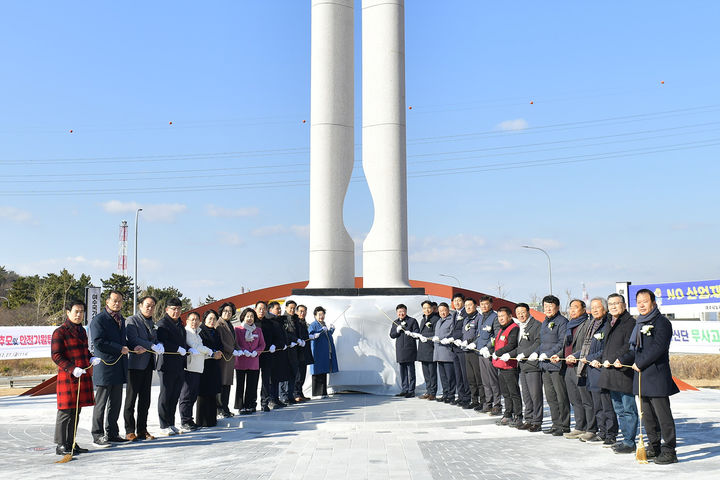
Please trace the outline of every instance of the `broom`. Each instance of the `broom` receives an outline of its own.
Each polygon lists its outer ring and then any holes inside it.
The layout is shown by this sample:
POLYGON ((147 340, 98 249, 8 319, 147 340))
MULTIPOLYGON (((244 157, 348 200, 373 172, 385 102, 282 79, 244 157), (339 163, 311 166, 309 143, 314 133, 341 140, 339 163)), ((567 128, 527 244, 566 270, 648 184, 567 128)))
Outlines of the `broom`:
POLYGON ((644 444, 643 436, 642 431, 642 422, 643 416, 642 407, 641 384, 641 372, 638 372, 638 393, 640 408, 639 436, 639 441, 638 446, 636 450, 636 460, 641 464, 648 464, 647 455, 644 444))
POLYGON ((79 402, 81 379, 81 375, 78 379, 78 390, 76 404, 76 412, 75 417, 74 432, 73 443, 70 452, 63 456, 63 458, 56 462, 54 462, 60 464, 70 462, 73 458, 73 454, 76 443, 77 427, 79 407, 79 402))

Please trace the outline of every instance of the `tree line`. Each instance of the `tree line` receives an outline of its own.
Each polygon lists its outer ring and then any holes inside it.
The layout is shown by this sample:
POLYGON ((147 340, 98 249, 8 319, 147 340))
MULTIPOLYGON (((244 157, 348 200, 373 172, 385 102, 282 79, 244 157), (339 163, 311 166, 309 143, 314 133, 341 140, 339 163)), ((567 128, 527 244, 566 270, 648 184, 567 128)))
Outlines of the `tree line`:
MULTIPOLYGON (((0 298, 0 322, 0 326, 23 325, 59 325, 64 321, 67 302, 74 298, 85 299, 85 288, 92 285, 91 277, 83 273, 77 277, 63 268, 59 273, 49 273, 43 276, 37 275, 23 276, 0 265, 0 298)), ((113 273, 106 279, 100 279, 102 290, 102 304, 103 306, 110 290, 119 290, 126 298, 122 312, 123 316, 131 316, 133 309, 133 277, 113 273)), ((176 296, 182 300, 184 311, 193 307, 191 300, 183 295, 178 289, 172 286, 164 287, 148 286, 143 289, 138 288, 137 296, 151 295, 159 300, 155 310, 156 320, 164 313, 167 300, 176 296)), ((209 296, 200 305, 216 301, 209 296)))

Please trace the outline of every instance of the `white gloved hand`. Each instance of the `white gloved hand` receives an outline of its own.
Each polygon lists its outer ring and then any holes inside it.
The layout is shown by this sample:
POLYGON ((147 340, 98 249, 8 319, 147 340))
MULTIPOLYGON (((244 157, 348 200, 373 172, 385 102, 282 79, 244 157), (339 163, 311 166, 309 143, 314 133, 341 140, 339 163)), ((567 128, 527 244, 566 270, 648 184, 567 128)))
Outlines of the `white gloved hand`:
POLYGON ((270 353, 274 353, 276 351, 276 347, 275 345, 271 345, 268 350, 269 350, 270 353))
POLYGON ((436 343, 440 342, 440 338, 437 336, 433 336, 432 339, 433 342, 436 343))
POLYGON ((493 360, 497 360, 498 358, 494 352, 493 352, 491 356, 493 360))
POLYGON ((151 348, 153 351, 159 354, 165 353, 164 352, 164 345, 161 343, 157 343, 159 344, 152 345, 151 348))
POLYGON ((401 333, 404 329, 401 325, 397 325, 396 330, 397 333, 401 333))
POLYGON ((462 345, 462 341, 459 339, 455 339, 453 342, 454 345, 458 347, 461 347, 462 345))
POLYGON ((232 355, 236 357, 237 357, 242 355, 242 351, 240 350, 233 350, 232 355))
POLYGON ((525 357, 524 353, 519 353, 516 357, 517 360, 520 361, 524 361, 526 357, 525 357))
POLYGON ((258 353, 257 351, 253 351, 250 356, 253 357, 257 357, 258 353))
POLYGON ((87 372, 83 369, 79 367, 75 367, 72 373, 76 378, 78 378, 87 372))
POLYGON ((468 344, 466 348, 469 350, 474 350, 478 347, 477 346, 473 341, 472 343, 468 344))
POLYGON ((327 331, 328 330, 327 326, 323 326, 322 329, 323 331, 327 331))
POLYGON ((249 357, 251 356, 251 352, 248 350, 242 350, 240 353, 244 356, 249 357))
POLYGON ((538 359, 538 355, 537 352, 533 352, 533 354, 532 352, 528 358, 527 356, 527 360, 530 361, 534 361, 538 359))
POLYGON ((452 342, 451 339, 447 338, 444 338, 440 340, 440 342, 441 344, 446 345, 450 344, 452 342))
POLYGON ((212 356, 213 350, 206 346, 202 346, 200 352, 207 356, 212 356))
POLYGON ((186 349, 182 347, 178 347, 177 353, 178 352, 181 356, 185 356, 187 353, 186 349))
POLYGON ((509 353, 504 353, 500 358, 500 360, 506 362, 510 360, 510 358, 511 358, 509 353))
POLYGON ((315 333, 314 336, 315 339, 319 338, 321 335, 321 333, 319 332, 317 333, 315 333))
POLYGON ((100 364, 101 363, 101 359, 99 357, 93 356, 92 358, 91 356, 90 362, 92 366, 96 366, 100 364))
POLYGON ((298 339, 298 344, 302 347, 304 347, 306 343, 304 340, 300 339, 298 339))
POLYGON ((486 347, 484 347, 479 350, 479 354, 483 356, 485 358, 489 358, 490 356, 489 349, 486 347))
POLYGON ((424 336, 420 335, 419 338, 422 343, 426 343, 428 340, 428 338, 424 336))
POLYGON ((292 343, 291 341, 290 347, 292 348, 297 346, 297 343, 293 341, 292 343))
POLYGON ((462 348, 463 347, 467 347, 468 346, 468 342, 465 340, 464 339, 461 343, 462 348))
POLYGON ((193 355, 197 355, 200 353, 196 349, 191 347, 188 351, 188 352, 193 355))
POLYGON ((286 350, 288 347, 288 345, 286 344, 284 345, 282 350, 286 350))
POLYGON ((544 353, 543 353, 539 355, 538 360, 542 361, 546 361, 548 358, 548 356, 544 353))

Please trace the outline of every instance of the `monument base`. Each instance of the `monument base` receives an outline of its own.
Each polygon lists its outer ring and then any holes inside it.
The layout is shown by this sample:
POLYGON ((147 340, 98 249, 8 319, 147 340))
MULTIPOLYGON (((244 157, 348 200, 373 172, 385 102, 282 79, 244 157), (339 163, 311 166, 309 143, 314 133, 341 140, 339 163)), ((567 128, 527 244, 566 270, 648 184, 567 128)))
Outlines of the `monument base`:
MULTIPOLYGON (((421 322, 422 318, 421 302, 430 298, 426 295, 365 295, 337 296, 293 295, 287 298, 307 307, 308 313, 306 320, 308 324, 314 321, 313 312, 318 305, 326 309, 325 321, 327 325, 335 325, 334 339, 338 358, 339 372, 330 374, 328 384, 332 391, 353 391, 373 394, 388 395, 400 392, 399 366, 395 354, 395 340, 390 338, 389 333, 396 318, 395 308, 399 304, 405 304, 408 308, 408 314, 421 322)), ((424 393, 425 389, 421 363, 416 361, 417 394, 424 393)), ((308 393, 310 385, 310 375, 304 388, 308 393)), ((440 302, 445 299, 434 298, 440 302)))
POLYGON ((425 288, 403 287, 397 288, 318 288, 292 289, 292 295, 315 296, 323 296, 327 297, 344 296, 348 297, 359 296, 374 296, 425 295, 425 288))

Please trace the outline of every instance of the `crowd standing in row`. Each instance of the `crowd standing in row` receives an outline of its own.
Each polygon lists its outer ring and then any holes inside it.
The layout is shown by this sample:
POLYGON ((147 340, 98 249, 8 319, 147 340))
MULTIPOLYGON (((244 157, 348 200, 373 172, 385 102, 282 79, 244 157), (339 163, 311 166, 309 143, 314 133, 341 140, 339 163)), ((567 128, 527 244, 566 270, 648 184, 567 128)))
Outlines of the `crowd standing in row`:
MULTIPOLYGON (((660 464, 677 462, 675 428, 668 397, 678 391, 671 377, 668 352, 672 331, 670 322, 658 312, 653 291, 641 290, 637 293, 638 319, 631 317, 621 294, 591 300, 589 316, 584 301, 572 300, 568 319, 559 313, 559 299, 551 294, 543 299, 543 322, 533 319, 529 305, 518 303, 514 313, 505 306, 494 311, 492 297, 468 298, 456 293, 450 305, 425 301, 420 322, 407 315, 407 306, 398 304, 389 335, 395 342, 402 397, 415 398, 415 361, 421 362, 427 391, 418 398, 446 403, 500 417, 496 424, 534 432, 542 431, 543 395, 550 408, 551 426, 543 433, 611 447, 616 453, 634 453, 639 419, 634 396, 640 393, 642 418, 649 442, 648 456, 660 464), (574 430, 570 429, 571 407, 575 418, 574 430), (438 396, 438 375, 443 393, 438 396)), ((234 409, 244 416, 256 412, 259 383, 261 410, 267 412, 310 399, 302 393, 308 367, 312 376, 312 396, 327 397, 327 374, 339 371, 331 324, 325 324, 325 308, 316 307, 312 323, 306 322, 307 308, 287 300, 283 316, 279 302, 261 302, 240 312, 238 327, 231 324, 237 308, 229 302, 201 314, 190 312, 183 325, 181 300, 169 299, 164 316, 155 324, 152 319, 157 300, 150 295, 139 299, 139 312, 125 320, 120 314, 124 298, 120 292, 111 291, 104 310, 89 322, 90 339, 82 325, 85 306, 82 301, 70 301, 66 322, 53 333, 52 358, 58 366, 56 440, 58 454, 87 452, 73 441, 80 408, 94 405, 91 431, 95 447, 108 447, 115 443, 154 439, 147 426, 153 373, 157 369, 160 385, 158 404, 160 435, 170 435, 216 425, 217 419, 234 416, 229 407, 231 386, 235 382, 234 409), (125 382, 124 436, 120 435, 118 423, 125 382), (92 381, 82 376, 93 366, 92 381), (180 415, 180 429, 175 427, 176 410, 180 415)))
POLYGON ((106 448, 114 444, 156 438, 148 430, 147 420, 151 399, 153 373, 156 369, 161 386, 158 401, 159 434, 167 436, 217 425, 217 419, 235 416, 229 408, 231 385, 236 382, 234 408, 245 416, 257 411, 257 394, 260 381, 260 408, 266 412, 311 399, 302 394, 308 367, 312 375, 312 394, 318 398, 327 397, 327 374, 339 371, 333 338, 334 326, 325 324, 325 309, 319 306, 313 311, 315 320, 308 325, 306 321, 307 307, 288 300, 283 316, 278 302, 257 302, 254 308, 247 308, 239 314, 240 325, 233 327, 232 320, 236 314, 236 307, 228 302, 221 305, 218 312, 211 309, 201 314, 192 311, 182 323, 182 302, 176 298, 168 300, 164 316, 156 323, 152 320, 157 299, 151 296, 143 296, 138 303, 139 313, 126 319, 120 316, 124 298, 120 292, 110 291, 105 308, 90 321, 87 332, 83 326, 85 304, 78 300, 69 302, 66 321, 53 334, 52 359, 58 366, 57 397, 58 410, 55 435, 56 453, 61 455, 86 453, 75 441, 77 420, 82 407, 93 406, 91 433, 95 447, 106 448), (125 435, 121 437, 118 424, 124 384, 127 384, 123 411, 125 435), (179 410, 180 429, 174 425, 179 410), (85 375, 92 366, 92 380, 85 375))
POLYGON ((638 319, 633 318, 627 310, 624 297, 617 294, 592 299, 588 316, 586 302, 576 299, 571 301, 567 318, 560 313, 558 297, 550 295, 543 298, 543 322, 534 319, 526 303, 517 303, 514 314, 507 306, 493 310, 491 297, 467 298, 458 293, 452 298, 453 309, 446 303, 436 304, 428 300, 422 303, 423 316, 419 321, 407 315, 407 307, 401 303, 396 309, 397 317, 390 329, 390 337, 394 339, 401 383, 400 397, 415 398, 415 361, 421 362, 427 391, 418 398, 446 403, 500 417, 496 424, 603 445, 620 454, 635 453, 639 419, 635 395, 640 397, 643 424, 649 443, 647 457, 659 464, 677 463, 675 425, 668 398, 679 391, 671 376, 668 352, 673 331, 670 321, 659 312, 653 291, 642 289, 637 292, 638 319), (543 395, 550 409, 551 426, 543 431, 543 395), (571 408, 575 419, 574 429, 570 430, 571 408), (438 371, 443 394, 438 396, 438 371))

